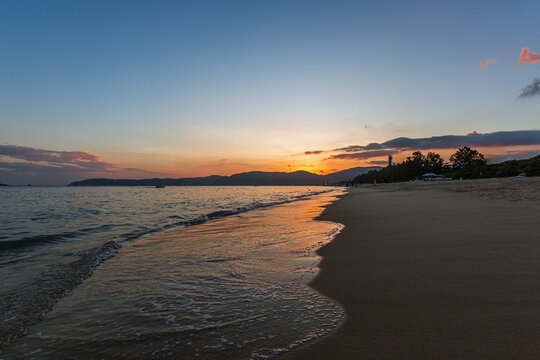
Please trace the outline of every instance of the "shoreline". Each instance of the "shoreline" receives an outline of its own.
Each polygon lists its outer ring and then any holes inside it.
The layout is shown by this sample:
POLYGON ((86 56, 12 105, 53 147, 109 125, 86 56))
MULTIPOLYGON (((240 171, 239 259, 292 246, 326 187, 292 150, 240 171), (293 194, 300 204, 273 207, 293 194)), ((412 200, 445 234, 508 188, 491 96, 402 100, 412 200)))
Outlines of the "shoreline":
POLYGON ((354 188, 327 207, 316 220, 338 222, 346 227, 329 243, 316 252, 322 257, 317 275, 308 285, 345 308, 346 315, 342 326, 328 336, 284 355, 279 359, 432 358, 535 358, 540 356, 540 347, 536 341, 540 332, 540 290, 537 285, 540 279, 539 206, 540 178, 496 179, 432 183, 387 184, 354 188))
MULTIPOLYGON (((237 358, 263 358, 322 337, 336 328, 343 311, 335 303, 305 285, 314 277, 319 259, 313 252, 322 245, 330 241, 341 225, 313 221, 341 190, 326 192, 294 197, 296 201, 281 202, 275 206, 262 206, 255 211, 241 211, 193 226, 175 227, 143 237, 123 247, 119 255, 106 262, 89 278, 56 302, 46 301, 55 308, 27 331, 27 335, 12 342, 5 350, 5 358, 23 358, 41 349, 40 358, 74 356, 74 348, 85 349, 83 358, 127 356, 131 358, 150 358, 167 346, 172 354, 218 358, 224 354, 237 358), (115 343, 116 334, 121 334, 125 343, 115 343), (155 335, 157 328, 161 336, 155 335)), ((63 284, 65 276, 60 276, 60 283, 42 285, 43 292, 51 293, 51 289, 63 284)), ((25 312, 7 318, 12 328, 25 312)), ((43 308, 23 306, 37 311, 43 308)), ((23 296, 26 287, 20 287, 23 296)), ((38 281, 45 284, 41 276, 38 281)))

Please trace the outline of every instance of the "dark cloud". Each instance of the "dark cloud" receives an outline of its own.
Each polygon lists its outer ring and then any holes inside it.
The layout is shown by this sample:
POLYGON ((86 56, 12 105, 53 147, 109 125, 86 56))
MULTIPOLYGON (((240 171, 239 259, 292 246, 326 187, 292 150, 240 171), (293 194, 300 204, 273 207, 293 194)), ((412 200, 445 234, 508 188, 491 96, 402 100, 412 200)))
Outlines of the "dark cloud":
POLYGON ((521 94, 517 97, 520 98, 525 98, 536 95, 540 95, 540 80, 539 78, 535 78, 532 82, 532 83, 523 88, 521 94))
POLYGON ((368 161, 367 164, 378 166, 383 165, 388 165, 388 161, 386 160, 375 160, 371 161, 368 161))
POLYGON ((326 159, 355 159, 359 160, 366 159, 374 157, 385 156, 392 155, 396 153, 396 151, 390 150, 381 150, 377 151, 367 151, 351 153, 350 152, 332 155, 326 159))
POLYGON ((368 150, 371 144, 369 144, 365 146, 359 145, 353 145, 341 148, 334 149, 333 151, 337 151, 342 152, 340 151, 350 152, 354 152, 368 150))
MULTIPOLYGON (((335 152, 326 160, 337 159, 352 159, 363 160, 375 157, 386 156, 405 151, 437 149, 455 149, 465 146, 478 147, 517 146, 540 145, 540 130, 525 130, 523 131, 514 131, 487 133, 483 134, 473 131, 465 135, 448 135, 425 138, 414 138, 400 137, 381 143, 370 143, 366 145, 355 145, 334 149, 327 152, 335 152)), ((376 165, 383 164, 382 161, 376 165)))
POLYGON ((319 150, 316 150, 312 151, 305 151, 304 154, 307 155, 320 154, 324 152, 325 151, 319 150))
POLYGON ((503 154, 494 155, 490 155, 486 156, 488 163, 497 163, 509 160, 514 160, 527 159, 535 156, 540 154, 540 150, 529 150, 525 151, 519 150, 513 151, 507 151, 503 154))
POLYGON ((155 175, 155 173, 133 168, 119 168, 115 165, 104 161, 100 161, 98 156, 87 152, 79 151, 60 151, 46 150, 14 145, 0 145, 0 182, 16 185, 30 183, 38 185, 51 185, 66 184, 76 180, 80 180, 88 177, 118 174, 150 174, 155 175))
POLYGON ((525 131, 517 131, 499 132, 480 134, 475 131, 466 135, 449 135, 424 138, 414 138, 400 137, 381 143, 372 143, 365 145, 354 145, 342 148, 334 149, 334 151, 354 152, 361 151, 389 149, 400 150, 418 150, 433 149, 456 148, 466 146, 484 146, 482 147, 497 146, 528 145, 540 145, 540 130, 527 130, 525 131))

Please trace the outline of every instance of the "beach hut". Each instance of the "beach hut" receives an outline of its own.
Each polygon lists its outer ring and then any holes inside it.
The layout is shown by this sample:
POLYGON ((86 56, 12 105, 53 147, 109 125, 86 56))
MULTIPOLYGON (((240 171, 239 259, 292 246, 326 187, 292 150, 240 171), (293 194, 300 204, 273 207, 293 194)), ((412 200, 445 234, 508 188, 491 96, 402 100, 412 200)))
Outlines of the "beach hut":
POLYGON ((424 181, 433 181, 444 180, 446 179, 445 175, 441 175, 433 173, 425 173, 427 174, 423 174, 422 177, 424 181))

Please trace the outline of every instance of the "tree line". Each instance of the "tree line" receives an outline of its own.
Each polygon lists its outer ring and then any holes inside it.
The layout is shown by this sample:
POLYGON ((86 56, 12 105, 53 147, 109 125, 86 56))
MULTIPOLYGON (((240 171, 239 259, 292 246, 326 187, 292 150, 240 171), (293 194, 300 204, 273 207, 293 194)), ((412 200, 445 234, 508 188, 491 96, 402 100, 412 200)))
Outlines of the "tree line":
POLYGON ((468 147, 462 147, 449 157, 450 163, 446 164, 439 154, 431 152, 425 155, 418 151, 415 152, 403 162, 391 165, 378 171, 371 171, 357 177, 352 181, 356 183, 391 182, 400 182, 418 179, 425 173, 432 173, 441 174, 456 179, 474 179, 500 177, 510 177, 524 174, 527 176, 540 176, 540 154, 529 159, 517 160, 510 160, 495 164, 487 165, 484 155, 475 150, 468 147))

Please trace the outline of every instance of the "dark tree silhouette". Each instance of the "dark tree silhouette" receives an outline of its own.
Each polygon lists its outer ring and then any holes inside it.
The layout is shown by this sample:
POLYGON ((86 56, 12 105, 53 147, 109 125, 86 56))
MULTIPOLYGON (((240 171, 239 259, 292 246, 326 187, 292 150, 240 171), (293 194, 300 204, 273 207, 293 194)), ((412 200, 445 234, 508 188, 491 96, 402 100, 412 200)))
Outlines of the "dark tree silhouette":
POLYGON ((422 165, 423 164, 425 160, 425 156, 420 151, 416 151, 412 153, 412 156, 408 157, 407 160, 417 164, 420 165, 422 165))
POLYGON ((466 146, 461 148, 460 148, 450 157, 450 161, 454 169, 467 169, 487 164, 483 154, 466 146))
POLYGON ((428 152, 428 153, 425 158, 424 164, 426 169, 432 172, 437 173, 441 172, 443 167, 444 160, 443 159, 439 154, 432 152, 428 152))
POLYGON ((373 181, 382 182, 387 182, 406 181, 420 178, 425 173, 429 171, 438 172, 442 169, 443 160, 438 153, 429 152, 427 157, 419 151, 416 151, 404 161, 400 163, 390 165, 378 171, 371 171, 365 174, 361 175, 354 179, 354 182, 359 183, 373 183, 373 181))
MULTIPOLYGON (((511 160, 496 164, 486 165, 484 156, 476 151, 469 148, 461 148, 453 156, 452 161, 454 164, 456 160, 456 154, 463 155, 466 161, 465 164, 472 163, 472 167, 459 169, 446 169, 442 168, 440 172, 438 170, 439 164, 442 167, 442 160, 438 154, 432 153, 424 157, 420 152, 416 152, 401 163, 397 163, 377 171, 372 170, 357 177, 353 180, 353 183, 360 184, 367 183, 371 185, 375 179, 379 183, 408 181, 414 179, 420 178, 422 174, 428 171, 440 173, 455 179, 472 179, 498 177, 516 176, 524 173, 528 176, 540 176, 540 155, 524 160, 511 160), (422 159, 424 160, 422 166, 418 166, 422 159)), ((457 156, 457 160, 461 160, 457 156)))
POLYGON ((416 151, 412 153, 412 156, 408 157, 407 158, 406 163, 408 170, 409 174, 413 176, 417 176, 423 173, 425 169, 425 157, 420 151, 416 151))

